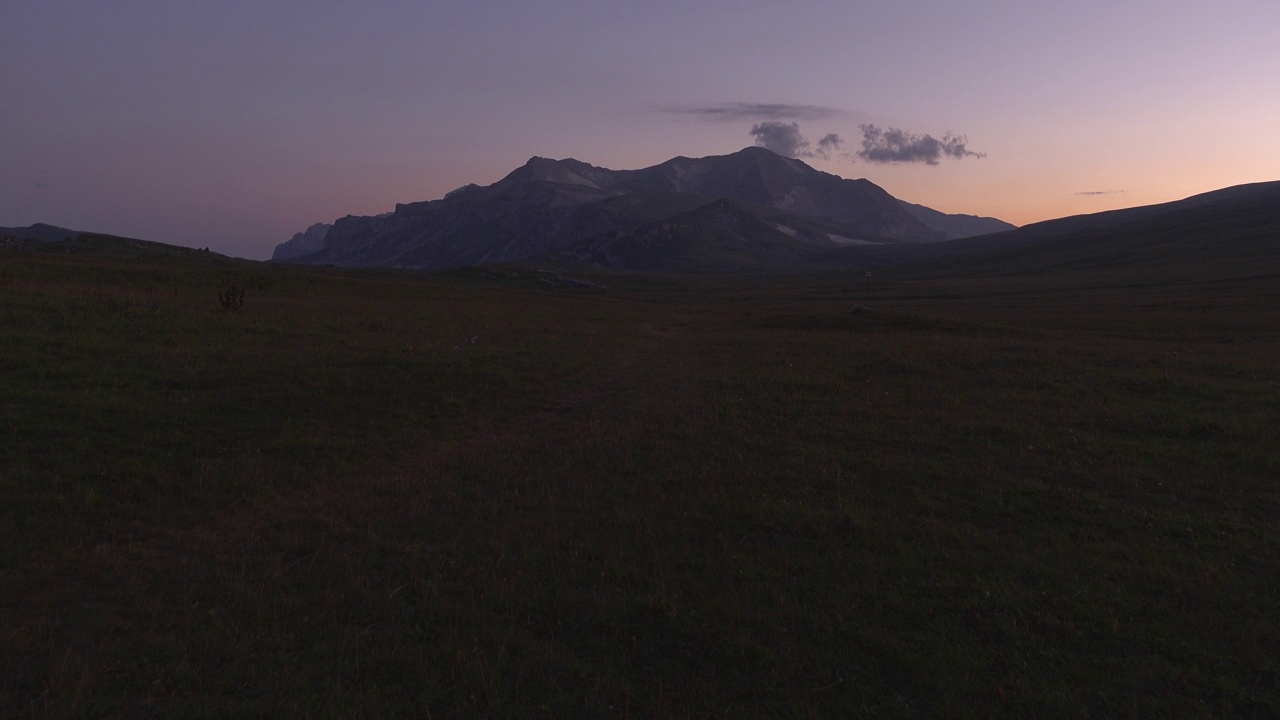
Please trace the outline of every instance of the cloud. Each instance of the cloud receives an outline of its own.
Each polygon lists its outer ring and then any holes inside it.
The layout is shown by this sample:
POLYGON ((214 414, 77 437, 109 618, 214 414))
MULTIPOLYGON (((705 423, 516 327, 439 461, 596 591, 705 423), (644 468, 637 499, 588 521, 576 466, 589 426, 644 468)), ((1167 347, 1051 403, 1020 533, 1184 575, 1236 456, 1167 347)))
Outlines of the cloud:
POLYGON ((862 147, 855 155, 859 158, 875 164, 921 162, 931 165, 937 165, 941 159, 945 158, 986 157, 985 153, 971 151, 967 147, 967 138, 947 133, 940 139, 927 134, 913 134, 894 128, 883 130, 876 125, 864 124, 859 126, 863 136, 861 143, 862 147))
POLYGON ((830 133, 819 140, 817 154, 825 159, 829 157, 831 153, 838 151, 843 145, 843 139, 838 135, 834 133, 830 133))
POLYGON ((1105 190, 1103 191, 1083 191, 1072 193, 1078 196, 1099 196, 1125 193, 1125 190, 1105 190))
POLYGON ((47 183, 41 182, 35 182, 30 186, 34 189, 45 189, 49 187, 47 183))
POLYGON ((814 144, 801 132, 799 123, 769 120, 754 124, 749 132, 758 147, 763 147, 786 157, 830 160, 834 157, 849 161, 860 159, 877 164, 915 162, 936 165, 945 158, 986 157, 985 153, 972 151, 967 146, 967 138, 947 133, 939 139, 927 134, 913 134, 894 128, 883 130, 877 126, 868 124, 859 125, 862 132, 861 149, 855 153, 844 152, 844 139, 836 133, 827 133, 814 144))
POLYGON ((833 108, 811 105, 796 104, 731 102, 699 106, 666 108, 665 111, 670 113, 691 116, 707 121, 728 123, 749 121, 758 122, 790 120, 800 120, 811 121, 843 115, 843 111, 833 108))
POLYGON ((755 144, 787 157, 800 158, 814 158, 829 159, 833 153, 841 148, 843 141, 836 133, 828 133, 818 141, 816 149, 811 149, 811 143, 801 132, 798 123, 787 123, 770 121, 755 124, 748 133, 755 138, 755 144))
POLYGON ((780 155, 794 158, 809 155, 809 141, 801 134, 798 123, 763 122, 753 126, 749 134, 755 138, 756 145, 770 150, 780 155))

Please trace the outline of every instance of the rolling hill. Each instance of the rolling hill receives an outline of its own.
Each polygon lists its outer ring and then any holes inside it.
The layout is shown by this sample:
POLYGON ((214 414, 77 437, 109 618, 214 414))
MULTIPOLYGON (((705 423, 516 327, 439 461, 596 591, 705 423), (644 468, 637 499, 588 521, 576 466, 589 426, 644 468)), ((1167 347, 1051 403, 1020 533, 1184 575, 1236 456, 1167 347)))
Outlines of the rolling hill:
POLYGON ((0 227, 0 237, 7 237, 22 240, 33 240, 54 242, 76 238, 81 232, 42 223, 37 223, 32 225, 23 227, 0 227))
POLYGON ((935 276, 1049 275, 1056 274, 1105 274, 1137 280, 1167 280, 1190 281, 1280 275, 1280 181, 1236 186, 1167 203, 1058 219, 1030 225, 1012 231, 919 247, 901 248, 896 262, 913 268, 911 273, 935 276))

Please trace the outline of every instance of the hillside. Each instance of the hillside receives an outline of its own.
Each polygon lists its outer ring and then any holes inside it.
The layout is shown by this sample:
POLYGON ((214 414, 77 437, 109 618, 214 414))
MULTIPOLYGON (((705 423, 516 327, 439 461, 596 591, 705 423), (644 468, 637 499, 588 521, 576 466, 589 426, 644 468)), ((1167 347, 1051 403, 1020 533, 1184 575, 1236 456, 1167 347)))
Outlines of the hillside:
POLYGON ((949 239, 958 239, 1013 230, 1016 226, 995 218, 962 214, 946 214, 922 205, 901 201, 903 206, 918 220, 930 228, 945 235, 949 239))
POLYGON ((1007 232, 921 247, 901 248, 895 257, 902 272, 921 276, 950 277, 1082 275, 1113 276, 1118 280, 1150 282, 1173 281, 1184 282, 1280 275, 1280 181, 1237 186, 1168 203, 1053 220, 1007 232))
POLYGON ((23 240, 32 240, 53 242, 70 239, 80 235, 77 231, 41 223, 37 223, 30 226, 20 227, 0 227, 0 238, 8 237, 23 240))

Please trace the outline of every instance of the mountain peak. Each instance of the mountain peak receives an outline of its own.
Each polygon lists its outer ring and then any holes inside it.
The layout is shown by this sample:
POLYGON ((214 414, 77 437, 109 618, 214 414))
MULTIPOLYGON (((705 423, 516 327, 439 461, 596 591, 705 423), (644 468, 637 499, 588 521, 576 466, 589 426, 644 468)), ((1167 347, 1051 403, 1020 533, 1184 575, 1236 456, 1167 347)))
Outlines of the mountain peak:
POLYGON ((771 156, 780 158, 784 158, 784 156, 774 151, 764 147, 758 146, 744 146, 743 149, 731 154, 732 155, 754 156, 767 157, 771 156))
POLYGON ((610 178, 616 171, 599 168, 572 158, 558 160, 534 155, 521 167, 511 173, 501 182, 506 184, 534 181, 541 181, 598 188, 608 183, 610 178))
POLYGON ((556 159, 539 156, 533 156, 527 161, 523 167, 563 166, 573 167, 575 168, 582 167, 593 168, 594 166, 573 158, 556 159))

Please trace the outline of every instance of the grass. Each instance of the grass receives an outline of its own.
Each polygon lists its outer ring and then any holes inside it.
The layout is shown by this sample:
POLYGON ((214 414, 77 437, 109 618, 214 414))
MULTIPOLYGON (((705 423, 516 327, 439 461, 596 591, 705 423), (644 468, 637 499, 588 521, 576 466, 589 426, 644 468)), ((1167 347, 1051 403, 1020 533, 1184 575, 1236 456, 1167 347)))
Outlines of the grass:
POLYGON ((0 253, 0 497, 1 583, 0 714, 15 717, 1269 717, 1280 713, 1280 551, 1272 533, 1277 516, 1277 289, 1271 281, 1081 287, 1080 279, 879 279, 873 291, 845 278, 786 278, 592 276, 601 289, 547 284, 529 269, 430 276, 275 267, 201 257, 62 255, 0 253), (216 292, 230 281, 247 287, 241 311, 221 311, 216 292))

